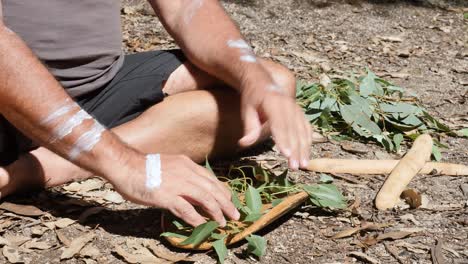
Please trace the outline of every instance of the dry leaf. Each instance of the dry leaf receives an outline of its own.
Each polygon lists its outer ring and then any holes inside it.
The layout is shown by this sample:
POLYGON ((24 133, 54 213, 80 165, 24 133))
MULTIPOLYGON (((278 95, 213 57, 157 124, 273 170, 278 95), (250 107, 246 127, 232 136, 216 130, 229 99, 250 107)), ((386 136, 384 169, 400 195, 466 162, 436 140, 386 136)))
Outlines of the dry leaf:
POLYGON ((97 262, 95 260, 86 258, 84 258, 80 260, 84 261, 85 264, 97 264, 97 262))
POLYGON ((79 182, 74 182, 68 185, 63 187, 64 190, 71 192, 85 193, 90 191, 99 189, 103 187, 104 186, 104 182, 102 180, 94 178, 95 179, 90 179, 85 181, 79 182))
POLYGON ((58 220, 53 222, 55 226, 56 227, 61 229, 69 226, 75 223, 77 221, 72 219, 66 218, 62 218, 58 220))
POLYGON ((395 42, 402 42, 403 40, 402 36, 378 36, 379 39, 384 41, 395 42))
POLYGON ((409 236, 416 232, 406 231, 392 231, 382 234, 380 234, 375 238, 379 241, 388 239, 392 240, 396 240, 404 238, 409 236))
POLYGON ((34 206, 30 205, 24 205, 11 203, 7 202, 2 202, 4 203, 0 204, 0 209, 1 209, 14 213, 18 215, 27 216, 40 216, 45 214, 45 212, 34 206))
POLYGON ((4 235, 4 237, 10 244, 11 245, 17 247, 21 246, 21 245, 30 240, 32 239, 30 238, 25 236, 19 235, 13 235, 8 234, 4 235))
POLYGON ((346 142, 342 142, 340 145, 342 149, 348 152, 356 154, 364 154, 368 153, 368 150, 364 149, 363 148, 361 145, 355 144, 348 142, 344 141, 346 142))
POLYGON ((431 248, 431 257, 433 264, 442 264, 446 263, 446 262, 443 256, 442 249, 442 242, 441 240, 437 240, 436 245, 431 248))
POLYGON ((38 225, 31 227, 31 231, 32 235, 37 236, 42 236, 45 232, 49 230, 50 229, 44 226, 38 225))
POLYGON ((139 250, 135 251, 135 255, 127 252, 119 246, 115 244, 115 248, 113 251, 117 253, 117 254, 125 259, 128 263, 137 264, 148 264, 161 263, 165 263, 166 261, 160 259, 155 256, 146 248, 140 248, 139 250))
POLYGON ((389 224, 378 224, 370 222, 364 222, 360 227, 356 227, 344 230, 337 233, 330 238, 335 239, 343 238, 351 236, 356 233, 363 230, 378 230, 389 226, 389 224))
POLYGON ((361 252, 355 251, 351 252, 350 251, 349 255, 354 257, 358 259, 367 263, 371 263, 376 264, 380 263, 380 261, 361 252))
POLYGON ((0 233, 2 233, 10 227, 10 226, 15 222, 10 219, 7 219, 0 222, 0 233))
POLYGON ((155 241, 149 240, 151 241, 144 241, 144 245, 151 250, 153 254, 155 254, 157 257, 173 262, 189 261, 189 254, 179 253, 178 254, 174 253, 173 253, 165 248, 166 247, 156 245, 155 241))
POLYGON ((70 246, 63 251, 60 258, 61 260, 66 259, 72 258, 75 254, 79 253, 82 248, 95 237, 94 233, 89 232, 71 241, 70 246))
POLYGON ((29 249, 37 249, 42 250, 49 249, 54 246, 52 245, 51 245, 44 241, 38 241, 35 239, 28 241, 22 245, 24 246, 22 247, 29 249))
POLYGON ((14 248, 9 246, 5 246, 4 245, 2 253, 10 263, 23 263, 25 262, 23 256, 20 255, 17 249, 14 248))
POLYGON ((91 244, 89 244, 84 247, 84 248, 80 250, 80 255, 84 257, 91 257, 89 258, 95 259, 100 256, 100 252, 98 248, 91 244))
POLYGON ((71 242, 69 238, 61 231, 60 230, 56 230, 55 232, 58 239, 61 243, 68 247, 70 246, 71 242))
POLYGON ((108 201, 113 203, 118 204, 125 202, 125 201, 121 195, 114 191, 112 191, 108 190, 102 197, 104 199, 108 201))
POLYGON ((420 193, 413 189, 408 189, 404 191, 403 191, 400 197, 406 201, 410 206, 410 208, 415 209, 421 206, 422 202, 422 198, 420 193))
POLYGON ((8 245, 12 245, 11 244, 6 238, 0 236, 0 246, 8 245))

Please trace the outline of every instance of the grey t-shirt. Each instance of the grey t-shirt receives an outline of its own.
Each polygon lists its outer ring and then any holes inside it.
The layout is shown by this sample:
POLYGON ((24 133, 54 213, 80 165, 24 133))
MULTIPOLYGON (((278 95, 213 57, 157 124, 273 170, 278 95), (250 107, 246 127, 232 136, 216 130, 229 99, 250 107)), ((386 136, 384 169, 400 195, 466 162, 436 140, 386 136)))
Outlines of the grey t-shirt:
POLYGON ((120 0, 1 0, 3 5, 3 18, 6 26, 20 36, 46 66, 55 77, 67 90, 71 96, 78 96, 100 88, 111 80, 123 64, 124 57, 121 48, 122 37, 120 19, 120 0))

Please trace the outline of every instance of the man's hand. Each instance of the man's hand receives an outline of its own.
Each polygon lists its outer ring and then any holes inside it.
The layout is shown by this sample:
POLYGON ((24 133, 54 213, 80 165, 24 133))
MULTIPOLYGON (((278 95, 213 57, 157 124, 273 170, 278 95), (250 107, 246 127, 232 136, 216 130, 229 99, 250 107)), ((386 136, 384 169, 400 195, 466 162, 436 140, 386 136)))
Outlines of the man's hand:
POLYGON ((258 141, 265 126, 269 129, 279 149, 288 158, 291 169, 305 168, 309 160, 309 148, 311 144, 311 127, 303 112, 292 97, 285 92, 291 87, 283 87, 275 82, 273 77, 268 76, 265 69, 265 73, 249 74, 248 78, 253 79, 253 81, 246 81, 242 90, 242 117, 244 124, 244 137, 238 142, 243 146, 249 146, 258 141))
POLYGON ((197 226, 205 222, 205 218, 194 207, 198 207, 204 211, 208 217, 216 221, 222 226, 226 225, 225 215, 232 219, 236 220, 241 216, 231 201, 231 194, 227 187, 206 169, 198 165, 185 156, 165 155, 160 155, 161 159, 162 183, 160 187, 152 189, 148 189, 146 185, 146 180, 145 161, 144 157, 132 158, 128 163, 128 172, 119 168, 117 174, 107 179, 113 184, 117 191, 130 201, 140 204, 166 209, 192 226, 197 226))

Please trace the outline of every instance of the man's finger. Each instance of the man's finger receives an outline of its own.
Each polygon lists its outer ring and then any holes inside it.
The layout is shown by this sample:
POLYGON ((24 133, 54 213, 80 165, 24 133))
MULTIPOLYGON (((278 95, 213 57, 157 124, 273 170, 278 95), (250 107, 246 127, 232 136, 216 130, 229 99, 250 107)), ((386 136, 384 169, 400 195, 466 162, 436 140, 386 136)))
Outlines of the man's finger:
POLYGON ((168 209, 170 210, 172 214, 181 219, 191 226, 195 227, 202 224, 206 222, 205 218, 200 215, 191 204, 181 197, 176 197, 172 203, 172 207, 168 209))
POLYGON ((310 149, 309 140, 309 136, 306 124, 306 121, 304 117, 304 113, 299 108, 298 112, 298 116, 297 120, 299 132, 299 141, 301 146, 301 150, 300 167, 302 168, 306 168, 308 164, 309 156, 309 147, 310 149))
POLYGON ((218 180, 216 176, 203 167, 198 165, 199 164, 194 164, 193 168, 195 172, 207 178, 212 184, 216 185, 221 193, 222 194, 229 200, 231 199, 231 193, 227 186, 222 182, 218 180))
POLYGON ((223 214, 218 202, 209 191, 205 190, 199 186, 191 184, 188 184, 182 191, 181 189, 180 195, 185 199, 192 204, 200 206, 213 220, 218 222, 222 226, 226 226, 226 221, 223 214))
POLYGON ((247 105, 243 107, 242 118, 244 126, 244 135, 239 141, 239 145, 243 147, 247 147, 253 145, 260 138, 261 134, 262 127, 260 119, 257 110, 252 106, 247 105))
POLYGON ((230 219, 237 220, 240 216, 239 212, 235 207, 231 200, 231 193, 226 186, 216 179, 211 179, 205 176, 202 176, 197 178, 193 177, 190 182, 195 185, 201 188, 204 193, 208 195, 212 194, 214 199, 216 200, 223 213, 229 217, 230 219), (223 190, 225 190, 229 193, 226 195, 222 194, 223 190))

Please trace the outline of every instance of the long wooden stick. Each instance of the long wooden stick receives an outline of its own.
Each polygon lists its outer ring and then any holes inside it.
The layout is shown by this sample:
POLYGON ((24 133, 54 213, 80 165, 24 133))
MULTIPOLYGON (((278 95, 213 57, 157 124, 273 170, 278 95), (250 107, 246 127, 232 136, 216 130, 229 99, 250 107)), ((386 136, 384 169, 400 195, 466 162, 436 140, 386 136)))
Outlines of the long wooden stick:
MULTIPOLYGON (((226 244, 231 245, 245 239, 247 236, 260 230, 269 224, 273 222, 291 210, 295 208, 307 200, 309 196, 306 192, 303 191, 296 194, 290 196, 284 199, 281 203, 274 207, 260 218, 241 232, 233 236, 226 239, 226 244)), ((165 237, 168 242, 172 245, 179 248, 193 250, 208 250, 212 248, 212 242, 204 242, 196 247, 190 244, 188 245, 179 245, 185 239, 174 237, 165 237)))
MULTIPOLYGON (((395 167, 398 164, 399 160, 363 160, 341 159, 314 159, 309 162, 307 169, 311 171, 327 173, 346 173, 359 175, 360 174, 389 174, 395 167)), ((441 175, 462 176, 468 176, 468 166, 458 164, 431 162, 426 162, 423 168, 417 173, 422 174, 432 174, 432 173, 441 175)))

